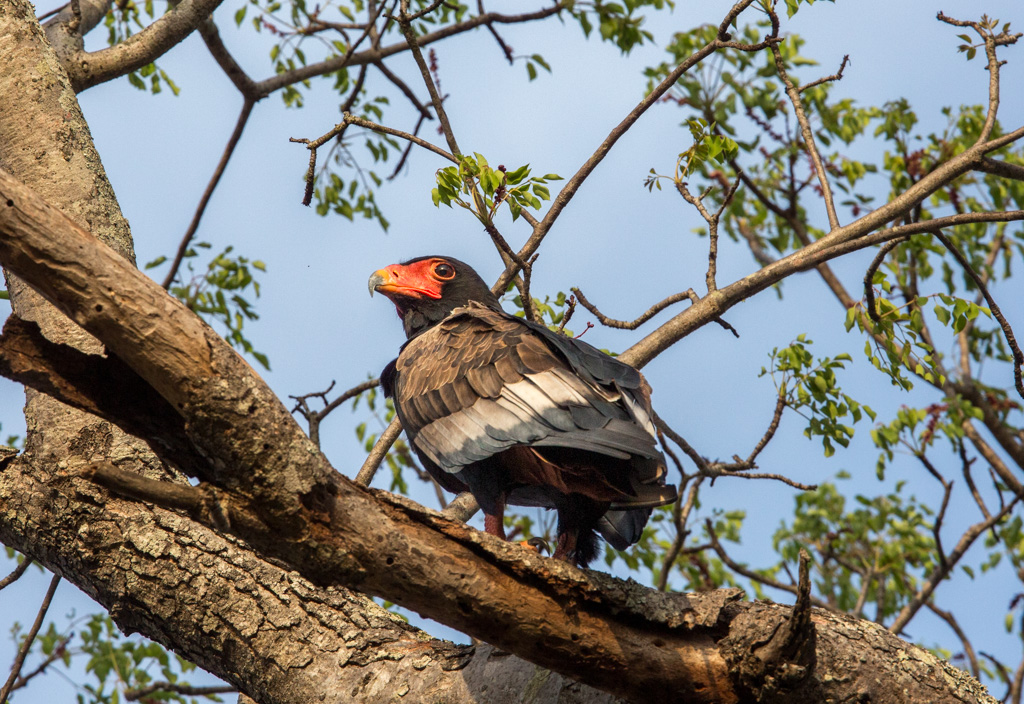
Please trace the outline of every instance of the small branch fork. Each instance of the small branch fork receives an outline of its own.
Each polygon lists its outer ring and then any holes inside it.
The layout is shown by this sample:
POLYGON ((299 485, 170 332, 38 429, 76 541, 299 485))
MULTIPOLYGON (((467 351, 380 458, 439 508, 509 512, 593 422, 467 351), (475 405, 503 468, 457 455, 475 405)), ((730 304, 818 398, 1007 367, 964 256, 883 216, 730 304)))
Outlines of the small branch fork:
MULTIPOLYGON (((604 314, 592 303, 588 300, 579 288, 574 287, 570 289, 575 295, 580 303, 597 318, 599 322, 608 327, 620 329, 633 330, 649 320, 655 315, 669 306, 684 300, 689 300, 694 304, 698 303, 701 299, 692 288, 680 293, 672 295, 654 305, 632 321, 624 321, 608 317, 604 314)), ((739 339, 739 334, 730 324, 718 317, 713 320, 739 339)))
POLYGON ((717 290, 716 276, 717 270, 718 244, 718 227, 721 216, 728 206, 740 183, 739 176, 736 180, 727 190, 718 209, 714 214, 710 214, 702 202, 709 195, 713 187, 710 187, 699 196, 695 196, 690 193, 685 182, 677 180, 675 184, 680 195, 689 203, 695 207, 707 223, 709 230, 709 262, 706 277, 707 289, 709 293, 717 290))
MULTIPOLYGON (((696 476, 709 478, 714 482, 717 478, 725 476, 735 476, 750 479, 770 479, 782 482, 794 488, 804 491, 814 491, 818 486, 800 483, 779 474, 754 472, 748 471, 757 467, 756 458, 772 439, 779 425, 786 403, 785 397, 779 395, 770 424, 746 460, 734 454, 732 463, 725 463, 718 461, 710 461, 695 450, 679 433, 674 430, 658 415, 654 414, 654 421, 659 430, 675 442, 694 463, 697 467, 696 476)), ((689 478, 684 474, 684 479, 689 478)))
POLYGON ((374 378, 349 389, 332 401, 327 402, 327 396, 335 386, 333 380, 327 390, 296 396, 289 396, 297 402, 292 411, 294 413, 299 412, 306 420, 309 427, 308 436, 320 448, 319 433, 319 425, 330 413, 343 403, 359 395, 376 387, 380 384, 380 378, 374 378), (310 410, 308 400, 315 397, 320 398, 324 404, 324 408, 318 411, 310 410))

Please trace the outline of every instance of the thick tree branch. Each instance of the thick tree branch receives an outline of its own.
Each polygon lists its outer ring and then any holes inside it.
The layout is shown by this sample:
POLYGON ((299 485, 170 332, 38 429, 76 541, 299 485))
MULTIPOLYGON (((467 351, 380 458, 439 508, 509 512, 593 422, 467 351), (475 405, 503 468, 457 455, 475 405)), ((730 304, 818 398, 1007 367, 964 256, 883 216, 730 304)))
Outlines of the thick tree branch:
POLYGON ((64 64, 75 92, 79 92, 96 85, 130 73, 154 61, 179 43, 202 24, 223 0, 183 0, 140 32, 109 48, 93 52, 82 51, 64 58, 64 64))
MULTIPOLYGON (((208 524, 229 528, 263 553, 297 568, 321 585, 346 584, 387 598, 575 677, 631 697, 642 691, 645 701, 729 702, 740 698, 728 673, 730 663, 737 667, 787 619, 789 609, 754 604, 723 612, 728 595, 717 593, 696 597, 664 595, 595 574, 588 575, 443 518, 396 496, 367 491, 335 474, 253 372, 227 345, 154 284, 5 174, 0 176, 0 260, 97 336, 167 398, 186 420, 186 431, 212 460, 217 488, 175 488, 175 502, 208 524), (717 643, 711 634, 730 622, 729 637, 717 643)), ((878 645, 863 648, 865 678, 826 679, 854 621, 843 626, 833 616, 815 614, 817 665, 782 701, 804 701, 803 686, 845 697, 850 688, 873 692, 916 691, 926 682, 929 701, 944 702, 966 697, 973 684, 938 660, 911 646, 914 661, 887 668, 888 654, 898 642, 866 624, 857 624, 857 640, 878 645)), ((169 485, 107 466, 90 471, 118 490, 132 483, 134 496, 162 499, 169 485)))

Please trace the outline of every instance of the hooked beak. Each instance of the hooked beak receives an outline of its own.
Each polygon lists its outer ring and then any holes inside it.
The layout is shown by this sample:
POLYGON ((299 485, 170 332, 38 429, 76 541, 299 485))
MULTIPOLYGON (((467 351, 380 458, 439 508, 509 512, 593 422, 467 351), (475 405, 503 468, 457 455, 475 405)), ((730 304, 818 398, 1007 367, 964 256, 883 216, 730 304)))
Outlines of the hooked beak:
POLYGON ((369 291, 371 298, 378 288, 386 284, 388 280, 386 277, 389 273, 387 271, 382 269, 373 273, 369 279, 368 284, 369 291))

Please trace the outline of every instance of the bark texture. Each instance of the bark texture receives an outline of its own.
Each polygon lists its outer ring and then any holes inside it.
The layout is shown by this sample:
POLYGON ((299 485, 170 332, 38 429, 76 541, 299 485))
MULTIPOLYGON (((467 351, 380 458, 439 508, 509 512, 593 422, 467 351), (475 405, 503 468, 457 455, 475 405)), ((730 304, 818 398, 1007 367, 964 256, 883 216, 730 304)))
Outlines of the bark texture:
MULTIPOLYGON (((540 702, 611 702, 613 698, 488 647, 460 647, 429 638, 362 597, 347 591, 316 589, 296 574, 267 562, 241 543, 173 513, 110 498, 101 488, 75 477, 81 467, 100 460, 165 479, 180 478, 142 442, 96 416, 69 407, 30 389, 26 409, 29 436, 25 453, 13 460, 6 451, 0 458, 0 539, 73 582, 106 607, 124 630, 143 632, 252 694, 259 702, 323 702, 325 692, 336 693, 336 701, 382 701, 382 690, 405 691, 421 699, 450 702, 511 701, 517 683, 533 682, 540 702)), ((60 58, 47 43, 29 1, 0 2, 0 165, 127 260, 134 261, 129 227, 121 214, 60 58)), ((95 369, 81 352, 75 353, 81 370, 110 374, 112 360, 96 356, 102 345, 5 270, 16 314, 39 324, 47 338, 94 354, 95 369)), ((94 391, 93 399, 115 410, 124 400, 115 385, 135 385, 121 370, 94 391)), ((47 30, 60 39, 64 57, 81 48, 80 38, 68 32, 69 16, 59 15, 47 30)), ((83 25, 95 23, 109 3, 82 0, 83 25)), ((31 338, 37 354, 42 342, 31 338)), ((64 347, 62 363, 73 350, 64 347)))

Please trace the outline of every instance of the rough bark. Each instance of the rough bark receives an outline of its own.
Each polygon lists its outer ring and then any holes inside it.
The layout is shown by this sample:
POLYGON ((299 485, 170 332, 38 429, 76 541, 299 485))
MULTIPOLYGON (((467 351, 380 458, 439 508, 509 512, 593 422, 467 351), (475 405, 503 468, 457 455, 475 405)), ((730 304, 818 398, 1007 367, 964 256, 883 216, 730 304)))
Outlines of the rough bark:
POLYGON ((110 466, 91 466, 87 473, 120 493, 181 508, 199 521, 231 530, 264 554, 276 557, 322 586, 347 585, 391 599, 573 677, 634 700, 730 702, 755 696, 762 701, 808 701, 807 697, 869 695, 873 701, 959 701, 970 695, 971 678, 955 679, 944 663, 874 627, 817 613, 797 657, 779 657, 787 649, 769 646, 782 630, 788 609, 713 602, 715 596, 664 595, 602 576, 585 574, 446 520, 407 501, 366 490, 333 473, 251 369, 228 346, 153 283, 6 174, 0 177, 0 259, 118 354, 171 403, 186 421, 186 432, 216 468, 209 475, 220 488, 199 489, 141 478, 110 466), (863 663, 859 672, 847 673, 852 660, 863 663), (179 348, 170 354, 163 345, 177 339, 179 348), (862 648, 868 633, 877 644, 862 648))
MULTIPOLYGON (((518 683, 535 683, 539 702, 609 702, 611 697, 486 647, 462 648, 428 638, 360 596, 345 591, 316 589, 297 576, 265 561, 248 548, 179 515, 113 499, 96 486, 73 477, 77 468, 100 459, 165 478, 175 477, 144 444, 108 423, 29 389, 26 416, 29 432, 26 451, 14 461, 5 453, 0 462, 0 539, 69 579, 110 610, 122 629, 142 632, 189 657, 264 702, 322 702, 324 691, 337 692, 339 701, 381 701, 381 691, 391 687, 445 702, 512 701, 518 683)), ((0 164, 124 257, 133 260, 131 238, 61 62, 44 39, 30 4, 21 0, 0 3, 0 164)), ((93 353, 100 352, 100 344, 6 271, 14 307, 21 317, 38 322, 48 338, 93 353)), ((90 21, 102 3, 82 1, 83 23, 90 21)), ((119 400, 108 382, 95 396, 106 401, 119 400)), ((96 358, 109 374, 111 360, 96 358)), ((65 19, 57 17, 50 34, 65 19)))

